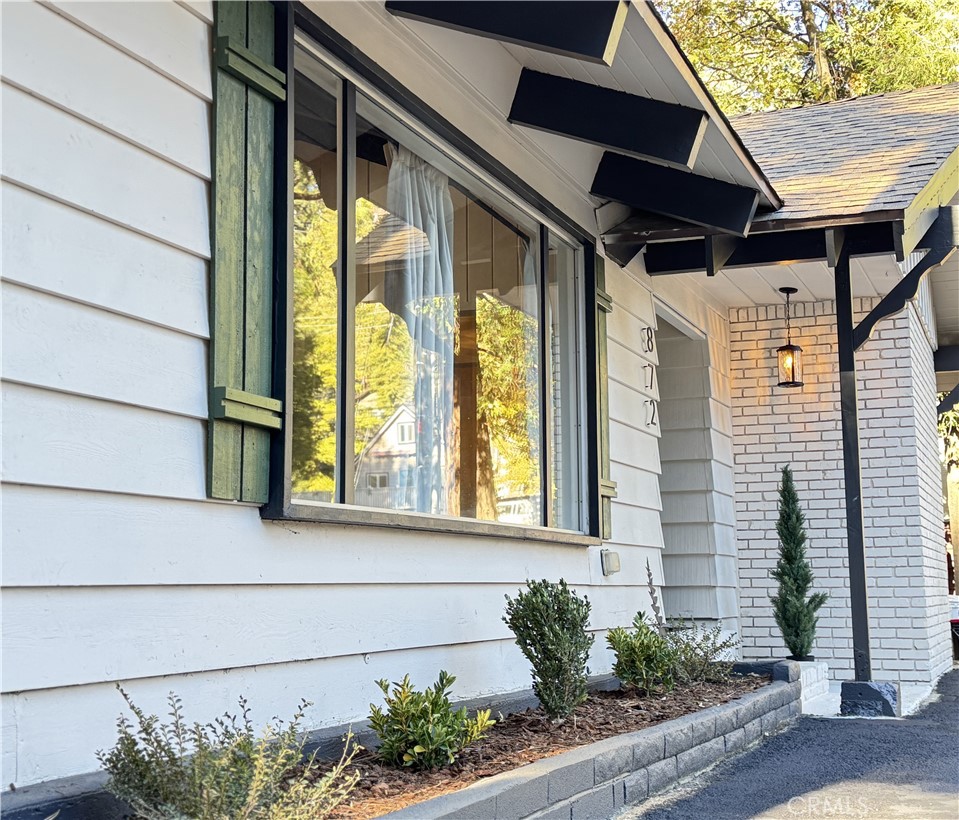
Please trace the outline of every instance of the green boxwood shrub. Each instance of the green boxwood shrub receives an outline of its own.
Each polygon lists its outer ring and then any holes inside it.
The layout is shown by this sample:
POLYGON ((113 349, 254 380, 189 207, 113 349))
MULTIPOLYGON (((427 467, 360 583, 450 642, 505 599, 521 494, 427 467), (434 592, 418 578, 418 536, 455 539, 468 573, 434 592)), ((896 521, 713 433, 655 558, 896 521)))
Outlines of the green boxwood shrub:
POLYGON ((423 769, 432 769, 452 764, 461 750, 473 742, 485 736, 485 732, 495 723, 490 717, 490 710, 479 710, 471 720, 465 708, 454 710, 447 694, 456 678, 441 670, 436 685, 421 692, 415 691, 407 674, 400 683, 394 683, 391 694, 389 680, 376 681, 384 695, 386 710, 371 703, 370 724, 382 743, 377 753, 381 760, 392 765, 423 769))
POLYGON ((515 634, 517 643, 532 666, 533 690, 548 716, 554 721, 563 721, 587 696, 588 656, 595 637, 587 631, 591 606, 587 598, 581 598, 561 579, 558 584, 547 581, 527 581, 527 591, 520 591, 515 600, 506 595, 507 604, 504 621, 515 634))

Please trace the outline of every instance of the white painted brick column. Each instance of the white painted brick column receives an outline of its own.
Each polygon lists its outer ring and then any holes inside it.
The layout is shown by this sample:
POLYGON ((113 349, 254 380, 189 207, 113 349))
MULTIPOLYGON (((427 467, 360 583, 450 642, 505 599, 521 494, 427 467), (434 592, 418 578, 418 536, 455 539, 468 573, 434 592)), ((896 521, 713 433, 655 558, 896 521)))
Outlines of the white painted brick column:
MULTIPOLYGON (((808 549, 818 588, 831 596, 821 612, 814 654, 829 663, 834 678, 851 677, 852 661, 834 306, 832 302, 794 304, 793 341, 804 348, 804 388, 791 390, 776 388, 776 348, 783 343, 784 305, 731 309, 730 314, 731 378, 743 651, 747 660, 786 656, 768 599, 776 584, 769 576, 777 557, 776 521, 780 467, 791 465, 807 521, 808 549)), ((876 678, 928 683, 949 666, 951 655, 946 618, 945 575, 932 352, 916 312, 911 308, 883 322, 857 355, 864 514, 873 670, 876 678)), ((857 299, 854 306, 860 318, 878 301, 857 299)))

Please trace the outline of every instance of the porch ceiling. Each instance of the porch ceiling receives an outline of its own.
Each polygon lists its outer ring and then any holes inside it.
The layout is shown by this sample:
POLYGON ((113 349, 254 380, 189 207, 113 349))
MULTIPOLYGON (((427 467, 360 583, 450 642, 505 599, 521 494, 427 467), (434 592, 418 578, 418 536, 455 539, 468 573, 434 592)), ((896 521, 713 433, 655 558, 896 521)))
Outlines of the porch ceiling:
MULTIPOLYGON (((780 303, 783 297, 778 288, 788 286, 798 288, 793 301, 817 301, 835 298, 833 274, 824 260, 772 265, 725 270, 712 277, 701 274, 679 274, 695 278, 696 284, 728 307, 742 307, 780 303)), ((902 273, 893 253, 880 256, 851 258, 853 297, 882 297, 901 279, 902 273)))

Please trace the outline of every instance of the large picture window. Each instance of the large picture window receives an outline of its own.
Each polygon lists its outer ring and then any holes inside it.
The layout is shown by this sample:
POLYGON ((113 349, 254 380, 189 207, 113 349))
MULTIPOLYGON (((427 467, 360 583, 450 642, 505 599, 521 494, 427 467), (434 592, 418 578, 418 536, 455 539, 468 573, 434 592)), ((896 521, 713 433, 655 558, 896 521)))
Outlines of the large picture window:
POLYGON ((469 164, 413 123, 373 101, 311 55, 298 52, 293 90, 293 288, 291 497, 293 505, 336 505, 581 531, 585 528, 583 409, 583 246, 551 226, 521 201, 484 180, 469 164))

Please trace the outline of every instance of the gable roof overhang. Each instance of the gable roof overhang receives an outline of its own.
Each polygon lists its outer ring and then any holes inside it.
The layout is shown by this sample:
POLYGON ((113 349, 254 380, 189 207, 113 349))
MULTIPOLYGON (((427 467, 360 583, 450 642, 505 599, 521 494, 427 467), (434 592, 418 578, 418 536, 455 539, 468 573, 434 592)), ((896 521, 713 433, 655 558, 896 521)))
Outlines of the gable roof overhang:
POLYGON ((776 209, 783 201, 717 106, 649 0, 600 0, 596 2, 475 2, 468 0, 421 2, 388 1, 385 8, 394 15, 422 24, 447 28, 499 41, 523 68, 507 119, 517 127, 530 128, 576 141, 596 172, 588 189, 598 206, 618 201, 618 209, 642 208, 699 228, 746 236, 755 208, 776 209), (604 165, 619 164, 638 183, 612 190, 600 172, 604 165), (640 183, 652 176, 667 182, 652 190, 640 183))

